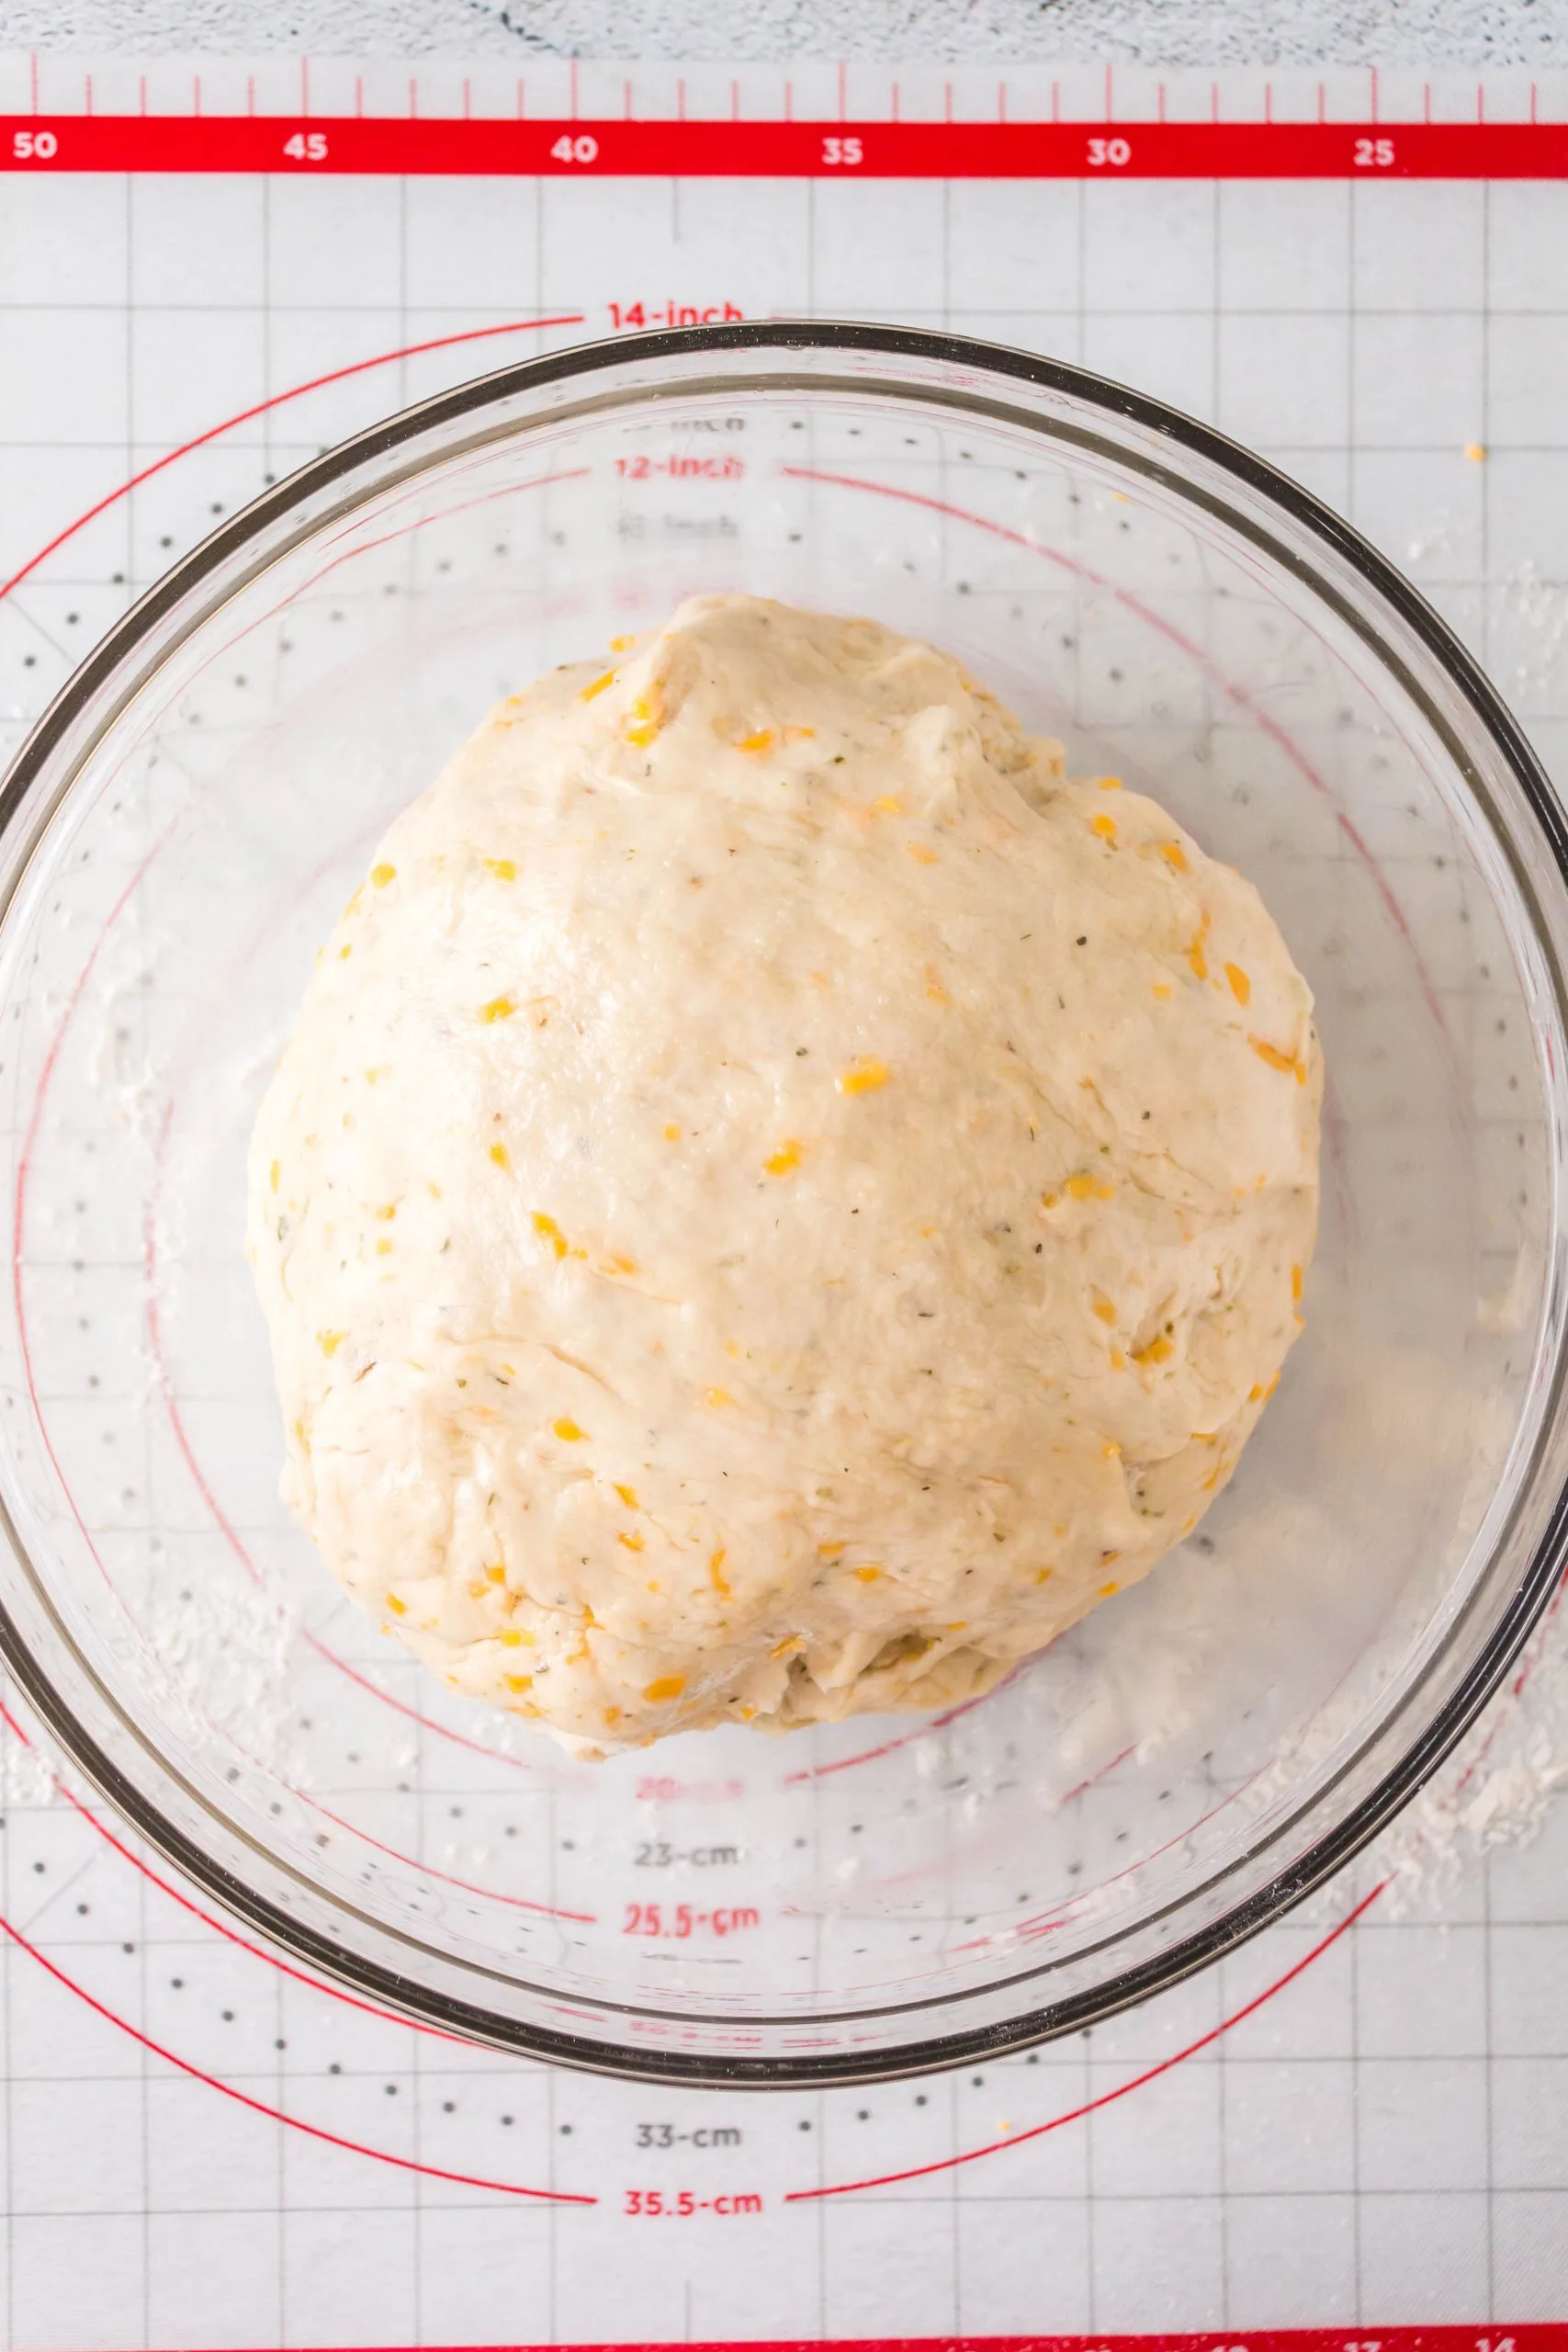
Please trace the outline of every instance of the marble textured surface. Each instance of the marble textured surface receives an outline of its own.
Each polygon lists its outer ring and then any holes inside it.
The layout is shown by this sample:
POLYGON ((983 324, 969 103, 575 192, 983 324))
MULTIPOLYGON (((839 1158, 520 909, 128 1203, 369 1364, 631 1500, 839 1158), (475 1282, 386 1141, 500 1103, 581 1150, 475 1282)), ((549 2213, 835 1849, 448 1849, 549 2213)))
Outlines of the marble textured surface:
POLYGON ((859 0, 848 10, 836 0, 299 0, 289 7, 272 0, 0 0, 0 44, 64 51, 363 52, 407 55, 579 55, 606 58, 756 59, 808 56, 943 61, 1078 58, 1156 63, 1442 62, 1540 69, 1568 59, 1568 0, 1232 0, 1223 7, 1198 0, 859 0))

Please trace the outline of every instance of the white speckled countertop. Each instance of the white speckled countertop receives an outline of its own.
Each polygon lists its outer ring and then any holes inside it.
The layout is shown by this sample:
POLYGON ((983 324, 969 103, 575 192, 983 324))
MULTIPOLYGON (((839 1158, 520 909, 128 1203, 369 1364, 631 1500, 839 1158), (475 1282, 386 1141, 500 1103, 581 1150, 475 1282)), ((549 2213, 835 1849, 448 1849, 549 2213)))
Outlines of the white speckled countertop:
POLYGON ((839 0, 300 0, 285 8, 273 0, 0 0, 0 44, 66 51, 379 52, 411 56, 588 55, 604 58, 754 59, 821 55, 856 59, 1021 60, 1099 58, 1152 63, 1426 62, 1541 68, 1568 60, 1568 0, 1230 0, 1224 8, 1199 0, 858 0, 847 10, 839 0))

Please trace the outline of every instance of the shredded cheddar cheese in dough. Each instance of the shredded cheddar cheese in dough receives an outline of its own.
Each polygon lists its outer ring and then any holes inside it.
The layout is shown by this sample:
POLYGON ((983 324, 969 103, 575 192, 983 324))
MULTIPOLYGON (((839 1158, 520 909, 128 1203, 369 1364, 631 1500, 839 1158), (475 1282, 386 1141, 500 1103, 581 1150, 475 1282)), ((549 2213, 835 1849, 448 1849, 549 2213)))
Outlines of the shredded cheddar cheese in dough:
POLYGON ((254 1132, 248 1245, 270 1331, 287 1439, 286 1497, 347 1589, 449 1684, 590 1752, 731 1721, 777 1728, 865 1711, 944 1707, 977 1691, 1156 1565, 1227 1478, 1293 1344, 1316 1222, 1320 1063, 1308 990, 1257 892, 1122 779, 1067 780, 1059 745, 1028 734, 948 656, 879 627, 726 594, 692 599, 667 625, 510 696, 390 830, 318 967, 254 1132))

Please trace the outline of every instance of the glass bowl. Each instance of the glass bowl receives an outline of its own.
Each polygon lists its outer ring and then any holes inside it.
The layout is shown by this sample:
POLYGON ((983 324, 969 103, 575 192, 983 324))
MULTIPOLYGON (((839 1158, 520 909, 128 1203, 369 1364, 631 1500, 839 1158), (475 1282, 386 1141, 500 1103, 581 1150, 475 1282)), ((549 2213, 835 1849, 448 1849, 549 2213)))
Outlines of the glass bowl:
POLYGON ((302 468, 179 563, 96 649, 34 731, 4 787, 0 1051, 14 1279, 0 1312, 0 1643, 30 1702, 83 1772, 192 1881, 303 1963, 389 2009, 488 2043, 631 2076, 792 2085, 926 2071, 1079 2028, 1200 1968, 1323 1882, 1406 1801, 1495 1689, 1558 1577, 1563 1555, 1564 835, 1562 813, 1517 728, 1458 642, 1386 562, 1301 489, 1213 433, 1129 390, 1010 350, 878 326, 743 325, 597 345, 509 368, 429 401, 302 468), (1186 1546, 981 1702, 935 1717, 864 1718, 774 1741, 735 1729, 591 1764, 443 1690, 344 1598, 276 1498, 281 1442, 264 1334, 242 1254, 244 1145, 257 1099, 332 921, 380 831, 500 695, 723 586, 875 617, 948 647, 1090 774, 1115 768, 1258 883, 1315 990, 1327 1068, 1322 1230, 1303 1337, 1235 1482, 1186 1546))

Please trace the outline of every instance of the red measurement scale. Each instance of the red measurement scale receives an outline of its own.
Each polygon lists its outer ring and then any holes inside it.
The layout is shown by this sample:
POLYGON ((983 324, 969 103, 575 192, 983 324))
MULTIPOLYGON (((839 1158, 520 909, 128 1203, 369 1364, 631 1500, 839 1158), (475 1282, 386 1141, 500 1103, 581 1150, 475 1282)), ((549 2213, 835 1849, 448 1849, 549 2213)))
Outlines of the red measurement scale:
MULTIPOLYGON (((743 2348, 729 2338, 690 2343, 682 2352, 1562 2352, 1568 2344, 1568 2323, 1542 2322, 1506 2328, 1438 2324, 1359 2329, 1347 2327, 1126 2334, 1053 2334, 748 2340, 743 2348)), ((704 2209, 676 2198, 636 2209, 647 2218, 682 2218, 701 2210, 749 2211, 761 2200, 742 2198, 713 2200, 713 2209, 704 2209)), ((551 2347, 518 2343, 502 2346, 423 2346, 419 2352, 551 2352, 551 2347)), ((577 2346, 577 2352, 665 2352, 655 2343, 616 2341, 577 2346)), ((413 2346, 379 2346, 374 2352, 414 2352, 413 2346)), ((370 2352, 370 2347, 344 2347, 344 2352, 370 2352)))
POLYGON ((1089 177, 1348 179, 1551 179, 1568 177, 1568 125, 1551 123, 1052 123, 417 119, 232 116, 53 115, 0 117, 0 169, 21 172, 183 173, 1001 179, 1089 177))

